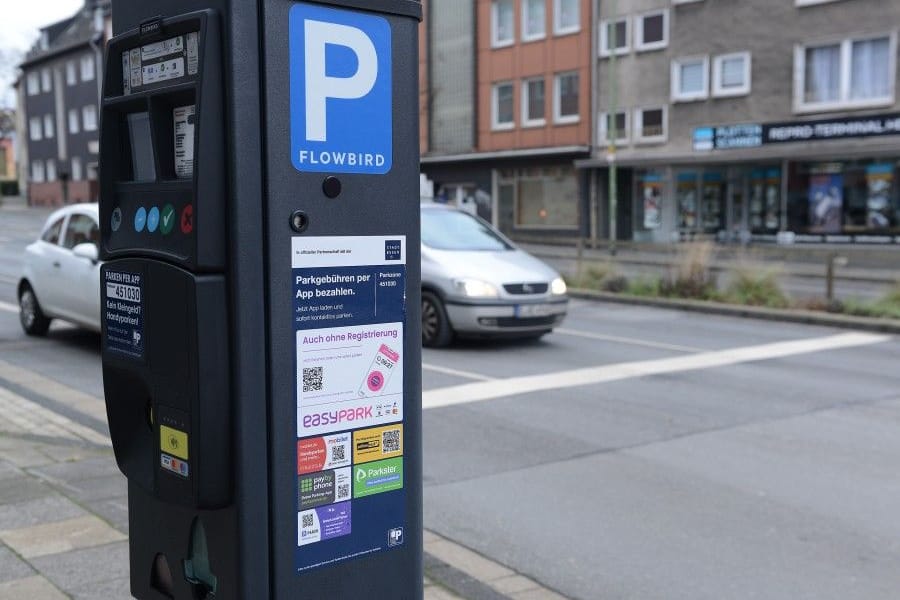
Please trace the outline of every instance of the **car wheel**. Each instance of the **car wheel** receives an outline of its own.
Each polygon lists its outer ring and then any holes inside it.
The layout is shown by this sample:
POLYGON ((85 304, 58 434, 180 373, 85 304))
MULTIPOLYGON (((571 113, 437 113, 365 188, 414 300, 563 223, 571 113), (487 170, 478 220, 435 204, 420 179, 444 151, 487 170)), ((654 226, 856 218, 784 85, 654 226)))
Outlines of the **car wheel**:
POLYGON ((442 302, 433 292, 423 291, 421 303, 422 315, 422 342, 425 347, 445 347, 452 341, 453 333, 442 302))
POLYGON ((30 285, 26 284, 23 287, 19 296, 20 322, 26 334, 34 336, 42 336, 46 334, 49 328, 51 320, 44 315, 36 296, 30 285))

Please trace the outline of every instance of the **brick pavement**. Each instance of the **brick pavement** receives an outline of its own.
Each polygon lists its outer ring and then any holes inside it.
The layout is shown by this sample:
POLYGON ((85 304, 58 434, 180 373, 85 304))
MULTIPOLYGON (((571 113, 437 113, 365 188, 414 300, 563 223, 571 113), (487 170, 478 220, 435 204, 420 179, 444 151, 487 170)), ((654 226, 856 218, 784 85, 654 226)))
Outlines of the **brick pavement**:
MULTIPOLYGON (((0 360, 0 600, 125 600, 129 598, 127 530, 128 526, 126 482, 116 466, 108 438, 92 428, 72 420, 51 408, 64 404, 87 417, 86 424, 101 414, 102 401, 25 369, 12 369, 0 360), (29 389, 37 395, 27 398, 29 389)), ((558 595, 508 568, 433 533, 425 531, 425 600, 564 600, 558 595)))

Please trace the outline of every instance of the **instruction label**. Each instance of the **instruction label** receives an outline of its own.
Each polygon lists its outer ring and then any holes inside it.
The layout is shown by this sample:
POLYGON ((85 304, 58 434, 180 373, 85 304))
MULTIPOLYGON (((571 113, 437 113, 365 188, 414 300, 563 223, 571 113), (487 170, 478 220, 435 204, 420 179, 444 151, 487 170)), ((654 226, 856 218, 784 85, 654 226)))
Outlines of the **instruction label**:
POLYGON ((404 335, 406 312, 406 236, 361 236, 357 237, 294 237, 292 243, 293 318, 296 349, 298 547, 296 561, 297 572, 395 547, 401 539, 405 517, 405 499, 403 488, 404 335))
POLYGON ((105 270, 104 275, 104 283, 102 291, 103 312, 106 332, 105 341, 108 349, 139 359, 143 358, 144 348, 143 313, 143 278, 141 274, 121 271, 105 270))
POLYGON ((191 32, 161 41, 128 50, 122 53, 123 81, 123 93, 127 95, 136 91, 145 86, 197 74, 199 60, 198 43, 198 32, 191 32))
POLYGON ((194 163, 194 137, 195 115, 195 104, 173 108, 175 173, 178 178, 188 178, 192 176, 194 163))

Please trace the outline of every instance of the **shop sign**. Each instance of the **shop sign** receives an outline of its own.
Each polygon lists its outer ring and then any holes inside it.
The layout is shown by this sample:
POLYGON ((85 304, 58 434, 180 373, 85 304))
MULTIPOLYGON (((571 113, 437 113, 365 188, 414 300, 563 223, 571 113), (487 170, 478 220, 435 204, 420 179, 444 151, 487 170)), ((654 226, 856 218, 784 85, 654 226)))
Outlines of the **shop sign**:
POLYGON ((776 123, 764 125, 764 143, 779 143, 805 141, 817 141, 855 137, 868 137, 900 134, 900 113, 860 117, 854 117, 798 122, 776 123))
POLYGON ((763 145, 763 126, 758 124, 739 124, 724 126, 695 128, 694 133, 694 150, 699 151, 706 151, 716 149, 754 148, 763 145))
POLYGON ((900 112, 881 115, 825 119, 811 121, 785 122, 762 124, 740 124, 713 127, 709 126, 695 128, 693 134, 693 146, 695 151, 703 151, 753 148, 769 144, 812 141, 822 141, 836 139, 893 135, 900 135, 900 112))

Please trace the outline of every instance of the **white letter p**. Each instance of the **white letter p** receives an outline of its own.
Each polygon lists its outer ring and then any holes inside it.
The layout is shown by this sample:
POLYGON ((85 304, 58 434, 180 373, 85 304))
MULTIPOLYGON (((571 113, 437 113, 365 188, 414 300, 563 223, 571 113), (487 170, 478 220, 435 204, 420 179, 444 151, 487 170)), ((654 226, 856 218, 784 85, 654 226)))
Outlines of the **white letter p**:
POLYGON ((326 141, 326 102, 328 98, 354 99, 367 95, 377 81, 378 69, 376 50, 370 38, 362 30, 350 26, 307 19, 304 23, 305 55, 306 138, 310 141, 326 141), (357 70, 351 77, 331 77, 326 74, 325 54, 327 44, 342 46, 348 48, 356 55, 358 62, 357 70))

